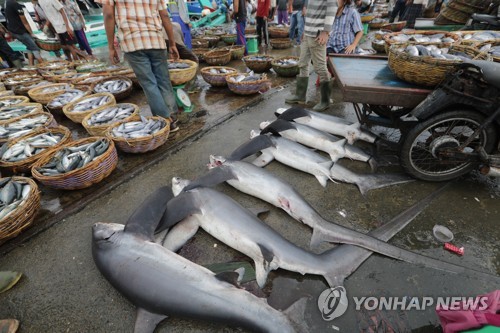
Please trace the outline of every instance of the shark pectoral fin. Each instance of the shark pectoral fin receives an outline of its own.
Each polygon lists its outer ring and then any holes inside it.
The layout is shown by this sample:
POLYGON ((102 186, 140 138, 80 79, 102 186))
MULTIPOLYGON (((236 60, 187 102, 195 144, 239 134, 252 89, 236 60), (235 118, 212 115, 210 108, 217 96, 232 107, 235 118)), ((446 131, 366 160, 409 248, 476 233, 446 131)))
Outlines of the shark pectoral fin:
POLYGON ((256 281, 260 288, 264 287, 266 283, 268 274, 271 270, 271 263, 274 258, 274 253, 263 245, 261 244, 257 244, 261 250, 262 260, 260 261, 255 261, 256 281))
POLYGON ((237 287, 239 287, 245 273, 245 267, 241 267, 231 272, 222 272, 215 275, 216 278, 222 281, 228 282, 229 283, 237 287))
POLYGON ((200 209, 194 199, 190 192, 181 192, 178 196, 172 199, 167 203, 166 208, 162 217, 155 231, 157 233, 171 227, 181 221, 188 216, 200 213, 200 209))
POLYGON ((244 143, 234 150, 227 158, 229 160, 234 160, 238 161, 250 156, 266 148, 273 146, 273 143, 269 137, 265 135, 259 135, 254 138, 244 143))
POLYGON ((190 217, 175 225, 169 232, 165 238, 162 245, 169 250, 174 252, 178 251, 181 247, 195 235, 199 228, 199 224, 195 218, 190 217))
POLYGON ((321 177, 320 175, 316 175, 316 177, 320 183, 323 187, 326 187, 328 179, 329 180, 330 180, 335 183, 336 183, 334 179, 331 176, 330 168, 331 168, 334 163, 331 161, 326 161, 324 162, 318 163, 321 168, 318 170, 322 173, 321 177))
POLYGON ((306 311, 307 303, 310 299, 310 297, 302 297, 287 308, 287 309, 283 310, 283 313, 292 323, 297 332, 304 333, 312 331, 307 324, 304 319, 305 311, 306 311))
POLYGON ((281 113, 277 114, 278 110, 277 111, 275 114, 278 118, 283 120, 292 121, 295 119, 305 117, 310 117, 310 113, 306 110, 302 108, 298 107, 292 107, 283 111, 280 108, 279 111, 282 111, 281 113))
POLYGON ((319 175, 315 175, 316 179, 318 180, 322 187, 326 187, 327 185, 327 183, 329 178, 325 176, 319 175))
POLYGON ((258 217, 263 214, 268 213, 270 210, 268 208, 264 207, 252 207, 250 208, 246 208, 253 214, 258 217))
POLYGON ((153 333, 157 325, 162 321, 168 317, 165 315, 155 314, 141 308, 137 308, 136 316, 136 320, 134 328, 134 333, 153 333))
POLYGON ((253 164, 256 166, 260 167, 264 167, 274 160, 274 155, 268 151, 266 150, 264 150, 260 156, 255 159, 252 163, 253 164))

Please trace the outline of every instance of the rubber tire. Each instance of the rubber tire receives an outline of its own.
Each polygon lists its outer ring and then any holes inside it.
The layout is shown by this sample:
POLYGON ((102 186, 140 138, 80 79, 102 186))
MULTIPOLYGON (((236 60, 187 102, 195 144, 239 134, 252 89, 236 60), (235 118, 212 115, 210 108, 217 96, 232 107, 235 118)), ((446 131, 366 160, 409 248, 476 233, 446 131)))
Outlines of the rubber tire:
MULTIPOLYGON (((401 165, 407 173, 416 178, 421 180, 438 182, 441 181, 446 181, 457 178, 466 174, 473 170, 476 165, 475 163, 468 163, 463 167, 450 173, 444 174, 436 174, 434 175, 422 172, 414 167, 411 158, 411 149, 414 142, 425 130, 431 126, 444 120, 455 118, 463 118, 472 120, 480 124, 484 123, 485 117, 476 111, 468 110, 455 110, 439 114, 436 115, 418 124, 408 132, 402 142, 400 154, 400 159, 401 165)), ((492 123, 484 129, 485 139, 484 148, 487 153, 489 153, 494 149, 497 138, 497 132, 496 128, 492 123)))
POLYGON ((411 112, 411 109, 405 108, 399 108, 386 106, 378 105, 369 105, 370 109, 376 114, 379 116, 390 119, 393 117, 394 118, 399 118, 411 112))

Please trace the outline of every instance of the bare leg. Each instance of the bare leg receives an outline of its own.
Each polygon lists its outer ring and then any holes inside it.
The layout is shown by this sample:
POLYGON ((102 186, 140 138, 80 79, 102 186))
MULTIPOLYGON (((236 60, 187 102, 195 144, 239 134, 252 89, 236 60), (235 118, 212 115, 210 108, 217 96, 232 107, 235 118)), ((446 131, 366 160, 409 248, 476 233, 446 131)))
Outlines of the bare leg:
POLYGON ((28 53, 28 62, 30 66, 33 66, 34 64, 34 57, 32 53, 28 53))

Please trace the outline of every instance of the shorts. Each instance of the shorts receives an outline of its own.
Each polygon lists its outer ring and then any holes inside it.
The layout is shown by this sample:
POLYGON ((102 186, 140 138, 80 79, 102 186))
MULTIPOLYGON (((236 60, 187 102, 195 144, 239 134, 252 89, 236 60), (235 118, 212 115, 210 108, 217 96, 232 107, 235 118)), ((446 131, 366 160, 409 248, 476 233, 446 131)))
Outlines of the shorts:
POLYGON ((40 57, 40 50, 36 43, 31 35, 27 33, 19 34, 11 33, 11 35, 21 42, 21 43, 25 45, 27 49, 27 52, 30 53, 34 54, 36 58, 40 57))
POLYGON ((70 36, 67 31, 63 33, 59 33, 58 36, 60 40, 61 45, 74 45, 77 43, 75 38, 70 37, 70 36))

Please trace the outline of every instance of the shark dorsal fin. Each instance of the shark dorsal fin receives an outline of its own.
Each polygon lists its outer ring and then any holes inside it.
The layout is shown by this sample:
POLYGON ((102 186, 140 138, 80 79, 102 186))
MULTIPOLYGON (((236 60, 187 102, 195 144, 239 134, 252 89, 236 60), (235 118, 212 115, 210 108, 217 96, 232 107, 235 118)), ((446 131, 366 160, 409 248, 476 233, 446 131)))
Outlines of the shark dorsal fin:
POLYGON ((291 107, 278 116, 277 114, 277 118, 280 119, 289 121, 293 121, 295 119, 305 117, 309 117, 310 115, 308 111, 302 108, 298 107, 291 107))
POLYGON ((236 271, 231 271, 221 272, 215 275, 215 276, 218 280, 227 282, 237 287, 239 287, 245 273, 245 271, 244 267, 242 267, 235 270, 236 271))
POLYGON ((271 133, 271 134, 280 136, 280 132, 292 129, 296 129, 294 125, 288 121, 281 119, 277 119, 266 127, 259 133, 262 134, 271 133))

